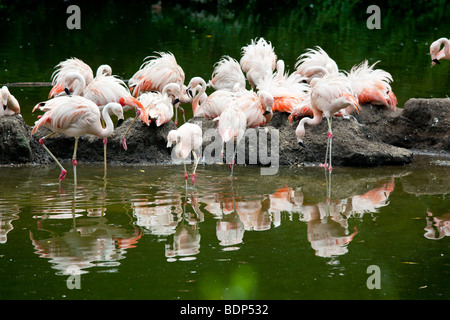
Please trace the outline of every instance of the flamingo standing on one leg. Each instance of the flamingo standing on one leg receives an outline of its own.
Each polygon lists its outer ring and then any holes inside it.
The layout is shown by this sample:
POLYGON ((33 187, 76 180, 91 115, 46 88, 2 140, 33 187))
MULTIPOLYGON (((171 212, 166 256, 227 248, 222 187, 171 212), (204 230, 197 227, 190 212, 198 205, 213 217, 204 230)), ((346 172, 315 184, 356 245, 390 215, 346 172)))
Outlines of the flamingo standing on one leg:
POLYGON ((0 91, 0 103, 1 101, 0 110, 0 116, 5 116, 17 114, 20 114, 20 106, 17 100, 10 92, 8 88, 9 87, 3 86, 0 91))
POLYGON ((61 133, 75 138, 74 150, 72 160, 75 176, 76 178, 76 169, 77 161, 76 156, 79 137, 86 134, 90 134, 95 135, 101 138, 106 138, 112 134, 114 130, 114 126, 110 114, 115 114, 119 120, 123 121, 123 109, 121 105, 113 102, 106 105, 103 109, 101 114, 97 105, 90 100, 80 96, 62 96, 49 100, 46 104, 39 107, 46 113, 36 122, 31 134, 32 135, 41 127, 46 127, 54 132, 40 139, 39 142, 60 167, 62 171, 59 177, 59 181, 64 180, 67 172, 61 164, 45 145, 43 141, 56 133, 61 133), (101 123, 101 115, 106 124, 104 129, 101 123))
POLYGON ((194 185, 197 166, 200 159, 203 140, 202 139, 202 131, 199 125, 189 123, 185 123, 176 130, 172 130, 168 133, 167 140, 168 140, 167 145, 168 148, 175 144, 175 153, 176 157, 183 160, 185 175, 186 185, 187 183, 188 176, 186 168, 186 164, 184 161, 190 154, 192 152, 194 159, 195 163, 191 181, 192 185, 194 185))
POLYGON ((435 64, 440 64, 439 60, 443 59, 450 60, 450 40, 446 38, 440 38, 432 43, 430 46, 431 64, 432 68, 435 64), (444 48, 440 50, 440 49, 443 44, 444 48))
POLYGON ((310 99, 314 117, 312 118, 306 117, 301 120, 295 131, 299 145, 304 147, 303 140, 305 133, 305 124, 313 125, 318 125, 322 120, 323 116, 326 117, 328 125, 328 138, 326 151, 325 162, 322 166, 327 167, 331 172, 332 168, 332 115, 342 109, 351 105, 357 110, 359 109, 359 105, 353 94, 351 86, 346 77, 338 74, 329 74, 321 78, 316 78, 311 80, 310 99))
POLYGON ((247 120, 244 111, 235 103, 228 107, 222 112, 220 116, 214 119, 219 121, 218 124, 218 130, 220 135, 222 139, 222 149, 224 144, 232 140, 234 141, 234 150, 233 155, 230 166, 231 166, 231 172, 230 177, 232 177, 235 160, 236 153, 238 145, 244 135, 247 125, 247 120))

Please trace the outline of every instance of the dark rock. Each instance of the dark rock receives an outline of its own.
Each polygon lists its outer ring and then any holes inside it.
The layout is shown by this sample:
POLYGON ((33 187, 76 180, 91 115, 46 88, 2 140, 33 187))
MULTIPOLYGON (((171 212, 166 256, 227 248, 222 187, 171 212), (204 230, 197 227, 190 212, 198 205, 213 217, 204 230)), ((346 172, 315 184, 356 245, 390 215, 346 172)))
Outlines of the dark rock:
MULTIPOLYGON (((372 166, 405 164, 412 161, 413 151, 450 153, 449 122, 450 99, 409 99, 403 109, 391 110, 386 108, 369 105, 363 105, 358 116, 345 119, 341 117, 333 117, 333 166, 372 166)), ((322 163, 325 159, 327 136, 327 123, 324 119, 317 127, 306 126, 306 134, 304 138, 306 149, 298 145, 295 133, 299 120, 289 123, 288 114, 276 113, 267 127, 247 129, 245 141, 238 148, 237 163, 255 164, 262 166, 276 165, 285 166, 296 166, 309 163, 322 163)), ((177 128, 172 121, 157 128, 153 123, 148 126, 139 121, 135 122, 127 136, 128 151, 123 149, 121 139, 133 119, 129 118, 108 138, 107 151, 108 162, 115 164, 172 164, 171 150, 166 148, 168 131, 177 128)), ((0 164, 47 163, 52 160, 39 143, 39 138, 51 133, 46 129, 41 129, 31 137, 31 128, 26 125, 21 115, 0 118, 0 164)), ((209 163, 221 162, 221 140, 216 129, 217 123, 211 119, 193 118, 188 121, 201 125, 203 132, 203 156, 213 158, 209 163)), ((102 139, 94 136, 82 136, 80 140, 77 157, 79 161, 92 162, 103 162, 103 146, 102 139)), ((73 154, 74 138, 56 134, 44 142, 59 160, 70 160, 73 154)))

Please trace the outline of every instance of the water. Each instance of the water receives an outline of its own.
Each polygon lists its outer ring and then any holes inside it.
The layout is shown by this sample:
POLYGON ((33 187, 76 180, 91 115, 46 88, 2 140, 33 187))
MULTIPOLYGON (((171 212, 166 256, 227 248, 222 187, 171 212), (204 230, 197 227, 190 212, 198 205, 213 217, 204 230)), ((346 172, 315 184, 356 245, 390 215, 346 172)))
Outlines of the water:
POLYGON ((260 177, 257 167, 236 167, 234 180, 230 180, 228 167, 219 165, 199 167, 195 188, 185 188, 182 166, 145 166, 109 167, 107 181, 103 180, 102 165, 79 164, 77 172, 78 184, 74 186, 72 170, 61 185, 56 181, 60 171, 57 166, 4 168, 0 172, 0 207, 2 226, 0 297, 4 299, 238 299, 449 299, 449 265, 448 160, 425 157, 413 165, 372 169, 336 168, 331 175, 331 194, 327 192, 328 175, 319 167, 283 169, 275 176, 260 177), (373 265, 380 267, 380 289, 369 289, 367 268, 373 265), (79 272, 80 289, 68 289, 67 282, 74 269, 79 272))
MULTIPOLYGON (((387 299, 449 299, 449 160, 433 156, 416 156, 413 164, 399 167, 359 168, 335 168, 330 178, 318 167, 281 168, 275 176, 261 176, 258 167, 237 165, 232 182, 226 165, 199 166, 195 188, 185 188, 182 166, 109 166, 107 180, 103 180, 103 165, 79 163, 75 187, 71 168, 64 183, 58 184, 59 168, 55 165, 0 168, 0 299, 387 299), (374 275, 369 266, 377 266, 380 272, 374 275), (380 289, 369 289, 371 283, 380 285, 380 289)), ((197 12, 165 8, 161 16, 139 2, 123 5, 110 2, 89 11, 82 7, 82 30, 67 30, 64 4, 44 7, 31 4, 23 8, 8 7, 0 17, 1 26, 9 36, 2 43, 0 77, 2 83, 27 82, 49 82, 55 64, 71 56, 79 57, 96 69, 99 64, 108 63, 121 78, 128 79, 137 70, 145 57, 156 51, 172 51, 186 72, 186 80, 198 75, 208 79, 215 63, 225 54, 239 59, 240 48, 260 35, 272 42, 278 55, 291 71, 298 56, 307 48, 320 45, 336 60, 340 68, 347 69, 366 58, 372 63, 381 60, 379 65, 394 76, 393 90, 397 95, 400 108, 411 97, 446 97, 448 93, 450 64, 445 62, 431 69, 427 48, 433 40, 449 34, 448 24, 418 20, 399 23, 392 17, 385 17, 381 30, 367 30, 365 11, 360 20, 313 23, 293 12, 287 15, 241 17, 234 19, 197 12)), ((21 104, 23 117, 31 126, 37 117, 30 112, 35 104, 46 99, 50 87, 10 87, 21 104)))

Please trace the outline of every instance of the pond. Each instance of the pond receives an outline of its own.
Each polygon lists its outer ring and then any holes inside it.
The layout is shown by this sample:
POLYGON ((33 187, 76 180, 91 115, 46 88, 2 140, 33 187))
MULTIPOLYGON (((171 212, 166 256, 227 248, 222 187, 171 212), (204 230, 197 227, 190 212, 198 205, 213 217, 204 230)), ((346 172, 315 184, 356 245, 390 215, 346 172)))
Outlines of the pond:
MULTIPOLYGON (((199 165, 195 188, 185 188, 182 165, 152 166, 110 165, 104 181, 102 164, 79 163, 75 185, 71 168, 63 184, 56 180, 60 169, 55 165, 0 167, 0 299, 164 299, 171 300, 222 299, 449 299, 449 163, 448 158, 431 155, 416 155, 412 164, 398 167, 354 168, 336 167, 330 175, 317 167, 307 165, 296 168, 280 168, 276 175, 262 176, 258 167, 236 165, 233 180, 227 165, 199 165)), ((411 97, 444 97, 448 96, 450 62, 430 68, 429 46, 435 39, 450 34, 449 26, 436 20, 398 21, 392 16, 382 16, 382 29, 367 30, 365 10, 360 18, 320 21, 317 16, 305 17, 294 10, 288 13, 269 8, 274 18, 264 15, 238 16, 232 12, 222 15, 177 7, 164 7, 161 13, 153 11, 151 6, 137 1, 124 5, 109 1, 87 9, 82 6, 81 30, 67 30, 65 4, 42 6, 32 2, 23 9, 16 4, 1 8, 0 24, 8 36, 2 43, 0 82, 11 84, 10 90, 20 102, 23 118, 31 126, 39 115, 30 113, 34 105, 47 99, 50 87, 16 84, 20 82, 48 82, 56 64, 69 57, 79 57, 96 69, 99 64, 110 63, 115 74, 126 80, 138 69, 144 58, 158 51, 172 51, 185 72, 187 80, 197 75, 209 80, 215 63, 223 54, 239 59, 241 47, 260 36, 272 42, 279 58, 285 60, 287 69, 293 70, 296 59, 305 49, 320 45, 345 70, 365 59, 390 72, 394 79, 393 88, 401 107, 411 97)), ((193 114, 186 105, 187 119, 193 114)))

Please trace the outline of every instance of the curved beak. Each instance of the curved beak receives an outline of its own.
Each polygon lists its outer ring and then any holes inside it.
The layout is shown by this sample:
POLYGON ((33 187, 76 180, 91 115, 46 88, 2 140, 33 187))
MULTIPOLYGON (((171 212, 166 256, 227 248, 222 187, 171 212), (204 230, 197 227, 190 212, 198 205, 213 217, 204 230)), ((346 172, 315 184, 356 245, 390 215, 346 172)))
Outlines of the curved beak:
POLYGON ((64 90, 67 95, 71 95, 71 93, 69 89, 68 88, 64 88, 64 90))
POLYGON ((193 98, 193 94, 191 88, 187 88, 186 91, 187 95, 191 98, 193 98))
POLYGON ((7 105, 5 103, 3 106, 4 111, 5 110, 7 109, 7 105))
POLYGON ((304 148, 306 148, 305 144, 301 141, 298 142, 299 146, 300 146, 304 148))
POLYGON ((437 59, 433 59, 432 62, 432 66, 434 66, 436 64, 440 64, 439 60, 437 59))
POLYGON ((116 125, 116 128, 122 125, 124 121, 124 120, 125 119, 121 118, 119 119, 118 120, 118 121, 116 125))
POLYGON ((173 102, 172 104, 175 105, 180 102, 180 99, 176 98, 173 102))

